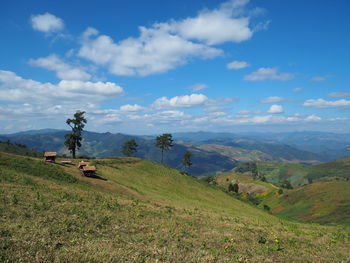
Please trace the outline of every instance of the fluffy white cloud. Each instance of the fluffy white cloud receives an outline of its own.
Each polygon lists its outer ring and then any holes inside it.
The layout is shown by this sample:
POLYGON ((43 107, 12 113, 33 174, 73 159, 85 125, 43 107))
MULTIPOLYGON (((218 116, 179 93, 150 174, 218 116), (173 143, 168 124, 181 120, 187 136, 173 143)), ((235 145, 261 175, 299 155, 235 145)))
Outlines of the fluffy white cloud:
POLYGON ((202 90, 208 88, 208 86, 206 84, 202 83, 197 83, 189 87, 188 88, 194 92, 202 90))
POLYGON ((259 68, 257 71, 245 76, 244 75, 244 80, 249 81, 255 81, 274 80, 280 80, 284 81, 293 79, 294 77, 294 75, 290 73, 278 73, 278 69, 276 68, 259 68))
POLYGON ((308 116, 303 120, 307 122, 321 121, 321 118, 319 116, 313 115, 309 115, 311 116, 308 116))
POLYGON ((280 105, 278 105, 274 104, 273 106, 272 104, 268 111, 268 113, 276 114, 281 113, 285 112, 284 111, 282 106, 280 105))
POLYGON ((145 110, 145 108, 137 104, 132 105, 130 104, 125 104, 127 105, 122 105, 120 108, 121 111, 124 112, 137 112, 145 110))
POLYGON ((268 97, 260 100, 260 103, 276 103, 285 101, 285 99, 281 97, 275 96, 270 96, 272 97, 268 97))
MULTIPOLYGON (((107 67, 111 73, 118 75, 137 75, 144 76, 152 74, 164 72, 186 63, 189 58, 194 57, 198 57, 206 59, 218 56, 222 54, 221 50, 209 47, 205 45, 188 41, 178 36, 173 35, 158 28, 154 28, 148 29, 140 26, 140 38, 129 38, 116 43, 108 36, 104 35, 100 35, 95 38, 90 37, 94 34, 89 33, 87 38, 83 42, 82 46, 79 52, 79 56, 90 60, 99 65, 107 67)), ((93 32, 89 28, 88 32, 93 32)))
POLYGON ((62 19, 55 16, 49 13, 44 13, 46 14, 36 15, 32 15, 31 18, 31 24, 33 29, 46 33, 56 32, 61 30, 64 28, 64 24, 62 19))
POLYGON ((248 0, 232 0, 222 4, 219 8, 212 10, 205 10, 201 12, 196 16, 177 21, 173 20, 165 23, 157 23, 148 28, 144 27, 139 27, 140 34, 139 37, 132 37, 116 42, 110 36, 104 35, 100 35, 96 29, 88 28, 83 35, 82 45, 79 51, 79 56, 92 61, 98 65, 106 67, 112 73, 118 75, 136 75, 143 76, 165 72, 185 63, 191 58, 199 58, 206 59, 216 57, 222 55, 224 51, 209 46, 226 42, 239 42, 247 40, 253 35, 253 31, 249 27, 250 18, 251 14, 245 10, 248 0))
POLYGON ((317 108, 333 108, 346 107, 350 107, 350 100, 346 100, 344 99, 333 101, 329 101, 322 99, 311 99, 304 102, 303 106, 317 108))
POLYGON ((175 108, 188 108, 203 105, 208 101, 208 99, 205 95, 201 94, 190 94, 192 95, 178 96, 169 99, 166 97, 162 97, 158 99, 152 104, 152 108, 156 109, 175 108))
POLYGON ((350 97, 350 91, 345 91, 341 92, 336 92, 328 94, 329 97, 337 98, 340 97, 350 97))
POLYGON ((2 101, 21 102, 36 102, 40 104, 51 102, 55 103, 59 102, 64 104, 68 102, 77 101, 84 102, 85 106, 89 103, 96 101, 100 101, 108 98, 121 95, 123 92, 123 88, 114 83, 110 82, 87 82, 75 80, 62 80, 57 84, 47 83, 43 83, 29 79, 25 79, 17 75, 13 72, 0 70, 0 97, 2 101))
POLYGON ((227 64, 227 68, 231 70, 237 70, 245 68, 250 66, 247 62, 243 61, 233 61, 227 64))
POLYGON ((249 1, 247 0, 232 0, 222 4, 218 9, 210 10, 205 10, 199 13, 198 16, 191 18, 187 18, 181 21, 173 22, 169 25, 172 32, 175 32, 184 38, 188 39, 192 39, 205 42, 210 45, 219 44, 226 42, 241 42, 249 39, 252 37, 253 33, 249 27, 250 17, 244 14, 244 8, 249 1))
POLYGON ((74 67, 66 63, 62 60, 56 55, 49 55, 51 56, 35 59, 31 59, 29 62, 31 65, 39 67, 50 70, 55 71, 57 77, 61 79, 70 80, 87 80, 91 78, 91 75, 87 73, 84 69, 78 67, 74 67))

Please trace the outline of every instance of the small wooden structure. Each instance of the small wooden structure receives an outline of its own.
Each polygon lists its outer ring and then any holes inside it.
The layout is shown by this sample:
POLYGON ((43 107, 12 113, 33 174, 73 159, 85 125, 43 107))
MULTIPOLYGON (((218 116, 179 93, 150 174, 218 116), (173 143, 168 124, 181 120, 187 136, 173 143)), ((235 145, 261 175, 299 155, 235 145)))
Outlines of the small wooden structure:
POLYGON ((84 166, 82 170, 81 170, 83 175, 88 176, 94 176, 96 171, 96 167, 94 166, 90 166, 86 165, 88 166, 84 166))
POLYGON ((83 170, 83 167, 88 166, 89 166, 89 162, 87 162, 81 161, 80 163, 79 161, 78 168, 78 169, 83 170))
POLYGON ((44 161, 47 162, 53 162, 54 164, 57 154, 56 152, 45 152, 44 155, 44 161))

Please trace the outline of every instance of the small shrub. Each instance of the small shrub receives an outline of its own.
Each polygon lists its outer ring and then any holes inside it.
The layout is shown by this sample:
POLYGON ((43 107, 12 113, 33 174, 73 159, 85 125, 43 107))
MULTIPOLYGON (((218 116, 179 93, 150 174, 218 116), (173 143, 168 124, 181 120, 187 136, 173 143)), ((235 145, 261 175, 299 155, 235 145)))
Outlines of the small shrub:
POLYGON ((238 193, 239 189, 239 187, 237 183, 234 184, 230 183, 228 187, 228 191, 231 192, 233 192, 238 193))
POLYGON ((269 212, 271 211, 271 209, 268 205, 264 204, 263 208, 265 208, 263 209, 269 212))

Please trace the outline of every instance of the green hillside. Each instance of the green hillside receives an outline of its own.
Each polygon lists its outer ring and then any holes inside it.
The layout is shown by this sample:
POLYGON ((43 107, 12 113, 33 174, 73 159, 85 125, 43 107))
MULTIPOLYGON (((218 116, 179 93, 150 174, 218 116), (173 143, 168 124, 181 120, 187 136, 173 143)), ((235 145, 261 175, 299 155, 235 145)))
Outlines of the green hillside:
POLYGON ((182 174, 171 168, 136 158, 94 159, 98 172, 96 178, 83 177, 75 166, 79 160, 73 160, 75 165, 67 166, 45 163, 39 159, 0 153, 0 262, 292 262, 347 262, 350 237, 350 229, 343 226, 326 226, 296 223, 280 219, 250 205, 233 198, 218 187, 205 184, 194 178, 182 174))
POLYGON ((229 184, 237 183, 239 187, 238 195, 235 197, 254 204, 260 208, 264 208, 279 216, 296 220, 310 222, 315 222, 325 224, 345 224, 350 225, 350 200, 349 196, 350 190, 350 181, 340 181, 318 182, 295 188, 291 190, 280 188, 272 184, 255 179, 249 174, 226 173, 215 178, 215 181, 227 191, 229 184))
POLYGON ((29 149, 24 145, 20 144, 14 144, 10 142, 0 142, 0 152, 12 153, 13 154, 27 156, 38 157, 42 157, 43 155, 42 153, 29 149))
POLYGON ((350 157, 346 157, 335 161, 319 165, 307 165, 292 163, 265 162, 261 161, 253 162, 243 164, 233 170, 233 171, 241 173, 245 172, 258 174, 261 177, 265 177, 266 181, 275 184, 280 184, 288 180, 294 188, 295 187, 306 185, 312 182, 321 181, 334 181, 338 180, 343 181, 348 181, 350 178, 350 157))
POLYGON ((322 223, 341 223, 350 225, 350 199, 349 195, 350 191, 350 182, 318 182, 309 185, 290 190, 282 195, 275 195, 263 202, 271 207, 273 213, 291 218, 293 218, 304 221, 322 223))

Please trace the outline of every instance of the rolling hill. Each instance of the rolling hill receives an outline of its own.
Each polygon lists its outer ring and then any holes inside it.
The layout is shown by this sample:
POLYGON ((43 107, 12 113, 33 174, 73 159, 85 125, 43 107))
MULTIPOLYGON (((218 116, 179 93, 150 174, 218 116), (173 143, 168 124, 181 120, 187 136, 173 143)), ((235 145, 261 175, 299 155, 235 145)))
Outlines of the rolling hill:
POLYGON ((291 183, 292 187, 296 187, 309 184, 310 182, 323 181, 334 181, 338 180, 342 181, 346 181, 350 180, 350 157, 346 157, 335 161, 317 165, 307 165, 292 163, 264 162, 265 161, 249 162, 254 165, 250 165, 242 164, 234 169, 234 171, 242 173, 247 172, 252 172, 258 174, 262 177, 265 177, 266 181, 277 185, 287 181, 291 183))
POLYGON ((323 226, 315 224, 302 224, 281 219, 236 199, 216 187, 205 184, 194 178, 182 174, 171 168, 141 159, 120 157, 111 159, 97 159, 92 161, 98 168, 97 178, 82 177, 76 167, 77 160, 73 160, 75 165, 69 166, 46 163, 39 159, 8 154, 0 152, 0 242, 0 261, 7 262, 157 262, 346 262, 348 258, 348 247, 350 239, 350 229, 344 226, 323 226))
POLYGON ((350 188, 350 181, 318 182, 295 188, 290 190, 286 189, 282 189, 272 184, 254 179, 249 174, 226 173, 215 178, 217 184, 227 190, 229 185, 237 182, 239 189, 235 197, 253 204, 260 208, 264 208, 276 215, 290 219, 307 222, 313 222, 325 224, 341 224, 350 225, 350 200, 349 196, 350 188))
POLYGON ((10 142, 0 142, 0 152, 12 153, 13 154, 28 156, 37 157, 42 157, 43 155, 42 153, 29 149, 24 145, 18 144, 14 144, 10 142))
POLYGON ((280 196, 274 196, 263 203, 269 205, 274 213, 279 215, 297 219, 303 221, 327 224, 334 223, 341 223, 350 225, 350 200, 349 196, 350 190, 350 182, 318 182, 294 189, 288 191, 284 194, 280 196))
POLYGON ((275 214, 285 217, 309 222, 326 223, 335 223, 350 224, 349 217, 350 201, 349 197, 350 187, 350 157, 346 157, 331 162, 313 166, 298 164, 285 164, 273 162, 250 162, 242 164, 235 168, 232 172, 216 177, 215 181, 224 189, 228 189, 229 184, 237 183, 239 186, 239 193, 236 197, 243 199, 241 200, 251 201, 262 208, 265 206, 275 214), (286 182, 290 183, 290 188, 286 182))

